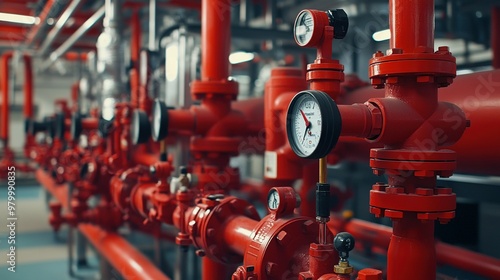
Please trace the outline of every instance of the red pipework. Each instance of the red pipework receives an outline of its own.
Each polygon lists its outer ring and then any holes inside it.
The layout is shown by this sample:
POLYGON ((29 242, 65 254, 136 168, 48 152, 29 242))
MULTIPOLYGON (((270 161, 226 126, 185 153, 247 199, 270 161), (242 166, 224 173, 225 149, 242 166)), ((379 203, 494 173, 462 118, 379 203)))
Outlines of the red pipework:
MULTIPOLYGON (((439 101, 456 104, 465 114, 471 125, 459 140, 448 148, 456 152, 457 172, 490 175, 500 175, 500 169, 496 168, 496 163, 500 155, 500 149, 497 149, 497 144, 500 140, 500 131, 489 129, 495 126, 495 120, 500 119, 500 70, 494 70, 458 76, 450 86, 439 90, 439 101), (479 141, 482 145, 476 145, 479 141)), ((352 138, 341 140, 338 148, 334 152, 341 153, 343 158, 360 160, 365 159, 370 148, 381 147, 381 143, 369 143, 365 141, 356 141, 352 138)), ((341 96, 342 104, 349 104, 362 103, 371 98, 381 98, 385 92, 369 87, 364 87, 341 96)), ((360 126, 365 122, 356 122, 353 113, 342 114, 343 121, 354 120, 353 124, 344 126, 344 129, 354 128, 356 123, 360 126)), ((449 116, 449 124, 452 129, 460 125, 458 116, 453 116, 452 112, 443 111, 449 116)), ((351 135, 358 134, 363 130, 355 129, 359 132, 346 133, 351 135)), ((341 110, 345 106, 338 106, 341 110)))
POLYGON ((370 61, 369 72, 372 85, 377 88, 385 88, 385 98, 371 98, 363 105, 339 106, 342 119, 342 135, 361 137, 373 142, 383 144, 384 148, 370 150, 370 165, 377 175, 388 174, 388 184, 375 184, 370 194, 370 212, 379 217, 388 217, 393 219, 394 231, 388 254, 388 279, 434 279, 436 274, 436 260, 433 236, 435 219, 445 223, 454 217, 455 196, 450 189, 436 189, 436 176, 447 177, 451 176, 456 166, 456 157, 453 151, 440 149, 440 147, 452 145, 458 141, 469 124, 463 111, 454 104, 438 101, 438 87, 445 87, 452 83, 456 68, 455 59, 449 51, 448 47, 439 47, 438 51, 433 52, 433 28, 434 0, 416 1, 390 0, 389 8, 391 39, 391 48, 385 56, 382 52, 376 52, 370 61))
POLYGON ((226 81, 229 76, 229 56, 230 52, 231 24, 231 0, 215 0, 217 1, 202 0, 202 25, 201 35, 202 45, 202 81, 226 81))
POLYGON ((423 47, 432 52, 434 48, 434 0, 410 0, 406 1, 394 0, 389 0, 389 13, 390 17, 389 21, 389 25, 391 32, 390 48, 392 49, 396 48, 401 49, 406 53, 409 52, 411 53, 416 52, 416 48, 420 48, 423 47))
POLYGON ((9 128, 9 77, 10 72, 9 70, 9 61, 13 56, 13 52, 7 52, 2 55, 2 65, 1 63, 2 71, 2 112, 2 123, 0 133, 0 137, 5 143, 5 147, 8 147, 9 128))
MULTIPOLYGON (((438 241, 435 242, 436 252, 436 256, 438 264, 448 265, 485 277, 493 279, 500 278, 500 260, 496 259, 465 249, 438 241)), ((390 227, 361 220, 357 219, 346 220, 338 218, 334 218, 328 225, 332 232, 349 231, 359 242, 366 242, 374 246, 386 249, 391 241, 392 232, 392 228, 390 227)))
POLYGON ((24 63, 24 117, 27 119, 32 119, 33 117, 33 80, 32 65, 32 61, 31 56, 25 55, 23 55, 24 63))
MULTIPOLYGON (((166 276, 152 263, 123 238, 116 234, 102 229, 96 226, 88 224, 81 224, 77 227, 87 238, 93 245, 120 274, 128 278, 149 279, 160 279, 167 280, 170 279, 166 276)), ((51 177, 43 171, 39 169, 36 173, 37 180, 61 203, 63 207, 68 208, 67 185, 57 185, 51 177)))
POLYGON ((106 231, 92 225, 86 224, 82 224, 77 227, 81 233, 85 235, 90 242, 115 269, 122 275, 129 279, 160 280, 170 280, 161 270, 146 257, 140 253, 137 249, 116 233, 106 231))

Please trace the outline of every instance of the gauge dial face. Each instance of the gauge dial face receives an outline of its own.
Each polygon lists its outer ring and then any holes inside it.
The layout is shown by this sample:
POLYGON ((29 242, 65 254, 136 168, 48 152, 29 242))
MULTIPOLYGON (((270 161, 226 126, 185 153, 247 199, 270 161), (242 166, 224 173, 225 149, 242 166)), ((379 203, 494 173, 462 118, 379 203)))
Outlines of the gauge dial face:
POLYGON ((268 195, 268 207, 270 210, 274 210, 278 209, 280 202, 280 198, 278 192, 275 190, 271 190, 268 195))
POLYGON ((287 136, 291 147, 298 156, 305 158, 318 159, 328 155, 337 142, 340 135, 342 123, 339 109, 333 100, 324 92, 313 90, 309 90, 300 92, 293 98, 288 109, 287 116, 287 136))
POLYGON ((311 95, 303 95, 295 104, 291 110, 291 126, 292 140, 303 156, 310 156, 316 149, 319 143, 322 131, 322 117, 319 104, 317 102, 311 95))
POLYGON ((300 13, 297 17, 294 26, 294 35, 297 42, 300 46, 304 46, 305 45, 311 40, 314 30, 314 21, 312 13, 309 11, 305 10, 300 13))

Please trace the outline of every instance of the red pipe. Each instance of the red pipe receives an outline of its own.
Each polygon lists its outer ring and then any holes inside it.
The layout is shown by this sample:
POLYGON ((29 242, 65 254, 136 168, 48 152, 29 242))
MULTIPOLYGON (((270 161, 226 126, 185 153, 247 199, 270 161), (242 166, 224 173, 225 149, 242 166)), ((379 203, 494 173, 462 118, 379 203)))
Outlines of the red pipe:
POLYGON ((93 245, 120 274, 127 279, 158 280, 169 280, 170 278, 163 274, 159 268, 154 265, 151 261, 124 239, 116 233, 108 232, 103 230, 98 227, 88 224, 81 224, 77 227, 87 238, 93 245))
MULTIPOLYGON (((500 70, 494 70, 458 76, 451 85, 445 88, 440 88, 438 96, 439 100, 455 104, 463 110, 470 122, 471 126, 467 128, 458 142, 448 148, 457 152, 457 172, 490 175, 500 175, 500 171, 497 162, 500 157, 500 150, 496 147, 500 140, 500 130, 490 128, 496 126, 495 120, 500 119, 500 70), (478 141, 482 145, 477 145, 478 141)), ((370 85, 343 95, 341 100, 342 104, 349 104, 362 103, 371 98, 382 98, 385 91, 373 89, 370 85)), ((382 146, 378 144, 371 144, 364 141, 353 142, 349 140, 340 142, 350 151, 344 155, 351 159, 366 160, 370 148, 382 146)), ((457 122, 452 118, 450 124, 452 128, 457 122)))
POLYGON ((32 60, 30 56, 26 55, 23 56, 24 60, 24 117, 28 119, 34 118, 33 117, 33 81, 32 64, 32 60))
POLYGON ((244 255, 245 250, 247 246, 249 240, 248 235, 250 237, 258 222, 245 216, 235 216, 228 220, 223 228, 222 233, 222 237, 225 241, 228 246, 236 253, 240 255, 244 255))
POLYGON ((436 242, 436 251, 438 262, 449 265, 467 271, 492 279, 500 279, 500 260, 483 255, 441 242, 436 242))
POLYGON ((132 107, 137 108, 138 107, 140 98, 139 88, 140 84, 140 55, 141 33, 141 24, 139 16, 139 10, 135 10, 131 18, 131 47, 130 47, 133 70, 130 74, 132 90, 131 97, 132 107))
MULTIPOLYGON (((153 263, 124 239, 117 234, 103 230, 98 227, 88 224, 81 224, 77 227, 87 238, 93 245, 125 279, 162 280, 170 280, 153 263)), ((57 185, 54 180, 45 171, 38 169, 35 174, 37 179, 66 209, 68 205, 67 185, 57 185)))
POLYGON ((215 0, 217 1, 202 0, 202 30, 201 34, 202 38, 202 81, 215 80, 227 80, 229 73, 230 34, 231 18, 231 0, 215 0))
POLYGON ((131 20, 131 58, 137 69, 139 60, 140 55, 141 43, 141 23, 139 15, 140 10, 135 10, 132 15, 131 20))
MULTIPOLYGON (((438 263, 448 265, 485 277, 492 279, 500 279, 500 260, 452 245, 438 241, 435 243, 436 251, 436 256, 438 263)), ((347 221, 337 218, 333 218, 331 222, 327 225, 334 233, 342 231, 347 231, 360 241, 364 241, 381 248, 387 248, 390 242, 392 233, 392 228, 387 226, 377 224, 357 219, 352 219, 347 221)))
POLYGON ((35 176, 38 182, 58 200, 64 208, 68 208, 68 197, 67 186, 65 185, 58 185, 52 177, 47 173, 41 169, 39 169, 35 172, 35 176))
POLYGON ((7 52, 2 55, 1 66, 2 71, 1 72, 2 78, 1 76, 2 84, 2 120, 0 134, 0 138, 5 141, 5 147, 9 146, 8 145, 9 125, 9 83, 9 72, 10 74, 9 65, 9 61, 13 56, 13 52, 7 52))
POLYGON ((434 45, 434 0, 407 0, 403 1, 399 0, 390 0, 389 3, 390 20, 389 24, 391 33, 390 48, 397 48, 401 49, 405 52, 413 52, 418 47, 424 47, 433 51, 434 45))
POLYGON ((491 45, 493 53, 493 55, 492 64, 493 68, 498 69, 500 68, 500 6, 493 6, 492 8, 491 19, 491 45))

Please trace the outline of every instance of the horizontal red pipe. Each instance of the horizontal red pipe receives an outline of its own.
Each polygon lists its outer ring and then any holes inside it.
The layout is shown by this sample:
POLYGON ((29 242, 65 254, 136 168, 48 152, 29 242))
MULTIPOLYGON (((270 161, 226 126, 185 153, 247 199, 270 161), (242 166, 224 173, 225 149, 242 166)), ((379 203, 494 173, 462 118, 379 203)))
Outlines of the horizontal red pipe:
MULTIPOLYGON (((452 146, 444 148, 454 150, 457 154, 457 172, 490 175, 500 175, 500 170, 497 165, 500 154, 498 147, 500 140, 500 129, 493 129, 498 126, 497 121, 500 117, 500 70, 494 70, 458 76, 450 86, 440 89, 438 94, 439 100, 457 104, 465 113, 467 118, 470 122, 470 127, 466 129, 460 140, 452 146)), ((384 96, 384 90, 377 90, 369 86, 347 93, 342 96, 341 104, 363 103, 371 98, 380 98, 384 96)), ((380 144, 357 143, 344 143, 350 148, 348 157, 362 160, 369 160, 369 148, 380 144)), ((453 118, 453 112, 449 112, 447 122, 452 128, 457 125, 457 120, 453 118)), ((421 148, 425 149, 425 143, 421 148)))
POLYGON ((229 220, 224 224, 222 235, 228 246, 234 250, 234 252, 240 255, 244 255, 246 248, 248 244, 249 238, 254 230, 258 222, 245 216, 235 216, 229 220))
POLYGON ((167 280, 171 279, 165 275, 148 259, 123 238, 116 233, 108 232, 98 227, 88 224, 81 224, 77 227, 87 238, 93 245, 106 259, 125 279, 158 280, 167 280))
MULTIPOLYGON (((462 248, 437 241, 436 244, 436 255, 438 263, 448 265, 491 279, 500 279, 500 260, 462 248)), ((352 234, 353 236, 361 241, 366 241, 378 247, 388 248, 392 233, 392 228, 387 226, 377 224, 357 219, 352 219, 346 222, 334 218, 328 225, 332 231, 336 232, 341 231, 346 231, 352 234)))
MULTIPOLYGON (((87 224, 81 224, 77 227, 87 238, 93 245, 119 273, 126 279, 157 280, 169 280, 169 278, 147 258, 143 255, 129 243, 119 235, 102 229, 93 225, 87 224)), ((40 169, 36 170, 36 178, 64 207, 68 207, 67 185, 57 185, 50 175, 40 169)))
POLYGON ((66 208, 68 207, 68 196, 67 187, 64 183, 64 185, 58 185, 52 177, 47 173, 41 169, 38 169, 35 173, 36 178, 39 183, 60 202, 63 207, 66 208))
POLYGON ((143 150, 145 149, 142 149, 133 153, 133 162, 137 164, 149 166, 151 166, 158 162, 159 162, 159 155, 151 154, 148 153, 143 150))

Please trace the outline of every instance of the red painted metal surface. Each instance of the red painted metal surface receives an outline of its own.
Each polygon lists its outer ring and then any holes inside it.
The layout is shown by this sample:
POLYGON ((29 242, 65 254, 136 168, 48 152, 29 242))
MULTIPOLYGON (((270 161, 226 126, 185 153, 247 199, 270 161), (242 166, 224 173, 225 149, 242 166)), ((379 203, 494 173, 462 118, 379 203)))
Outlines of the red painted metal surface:
POLYGON ((125 279, 164 280, 168 280, 169 278, 147 258, 137 250, 137 249, 116 233, 105 231, 95 226, 87 224, 82 224, 78 226, 79 230, 106 259, 125 279))
MULTIPOLYGON (((155 280, 162 279, 166 280, 171 279, 166 276, 148 259, 118 234, 104 230, 96 226, 89 224, 79 224, 78 228, 87 238, 92 244, 106 259, 125 279, 153 279, 155 280)), ((64 208, 68 207, 67 185, 57 185, 53 178, 42 170, 40 168, 36 173, 37 180, 59 201, 64 208)))
MULTIPOLYGON (((457 172, 488 175, 500 175, 500 170, 497 166, 497 161, 500 156, 500 150, 496 148, 500 138, 500 130, 490 129, 495 126, 495 120, 500 119, 500 70, 494 70, 458 76, 450 86, 440 89, 438 100, 442 102, 448 102, 458 105, 470 122, 470 127, 466 129, 458 142, 447 148, 456 152, 457 172), (482 145, 477 145, 478 141, 482 145)), ((380 147, 381 143, 369 143, 365 141, 354 141, 350 138, 340 142, 342 148, 335 151, 342 153, 342 157, 360 160, 366 159, 366 153, 373 147, 380 147)), ((381 98, 385 92, 368 87, 364 87, 341 95, 342 104, 362 103, 371 98, 381 98)), ((453 117, 449 122, 451 128, 458 126, 459 118, 453 117)), ((348 115, 346 120, 353 115, 348 115)))
MULTIPOLYGON (((311 161, 300 159, 292 150, 287 139, 286 132, 286 114, 288 106, 291 100, 296 93, 307 88, 307 84, 303 77, 303 73, 300 69, 290 68, 276 68, 271 71, 271 76, 269 80, 266 84, 264 99, 265 139, 265 164, 264 177, 266 189, 276 186, 286 186, 291 184, 302 176, 314 176, 319 173, 309 174, 303 174, 303 168, 309 168, 302 165, 311 165, 311 161)), ((301 189, 303 199, 307 199, 303 194, 308 192, 311 186, 306 186, 306 184, 310 184, 312 180, 306 180, 301 189)), ((306 201, 301 208, 305 214, 304 208, 310 208, 306 201)), ((266 200, 267 192, 263 191, 261 194, 263 200, 266 200)), ((312 185, 315 185, 317 179, 313 179, 312 185)))
MULTIPOLYGON (((496 279, 500 277, 500 260, 462 248, 444 243, 439 241, 435 241, 437 264, 449 265, 491 279, 496 279)), ((348 231, 358 240, 362 242, 367 242, 372 245, 385 249, 389 246, 392 234, 392 228, 390 227, 361 220, 357 219, 352 219, 347 221, 342 219, 336 218, 331 221, 328 226, 334 233, 344 231, 348 231)))
POLYGON ((9 83, 10 79, 9 75, 10 73, 9 66, 9 62, 13 55, 13 52, 7 52, 2 55, 1 61, 2 73, 1 81, 2 85, 2 120, 0 134, 0 138, 6 143, 5 146, 8 146, 9 126, 10 125, 9 120, 10 115, 9 108, 9 83))
POLYGON ((201 33, 202 47, 202 81, 225 81, 229 76, 230 33, 231 19, 231 0, 222 0, 210 1, 202 0, 202 29, 201 33))
POLYGON ((436 176, 447 177, 451 176, 456 166, 454 151, 440 149, 444 146, 450 146, 458 141, 469 124, 463 111, 452 103, 438 102, 438 87, 446 87, 453 82, 456 67, 455 60, 447 47, 439 47, 438 51, 433 51, 433 26, 434 0, 417 1, 391 0, 389 4, 389 15, 391 35, 390 48, 385 56, 382 52, 377 52, 370 61, 369 74, 372 85, 376 88, 385 88, 385 98, 372 98, 364 103, 365 109, 347 111, 341 107, 343 135, 363 137, 372 142, 379 143, 385 147, 370 150, 370 165, 376 175, 388 174, 388 185, 375 184, 370 193, 370 212, 379 217, 388 217, 393 220, 394 230, 388 253, 387 276, 389 280, 400 279, 433 279, 436 275, 436 264, 433 221, 438 220, 444 224, 454 217, 455 198, 450 189, 436 189, 436 176), (355 113, 358 121, 351 119, 355 113), (355 132, 359 135, 345 134, 355 132))

